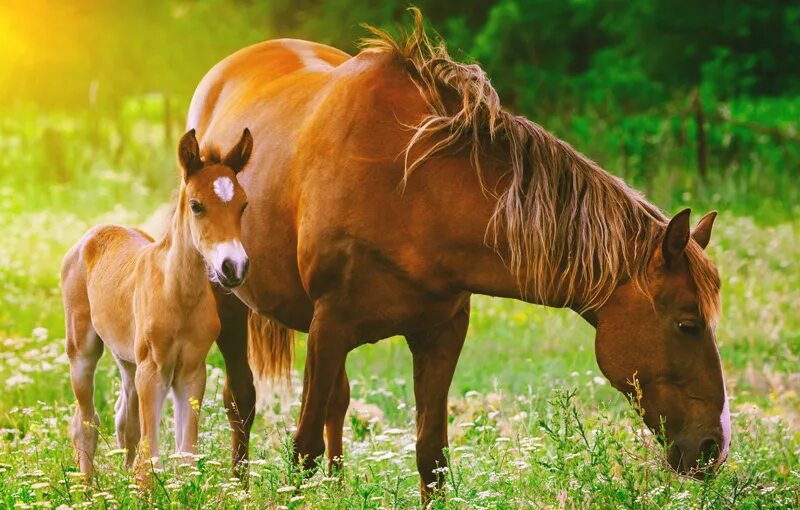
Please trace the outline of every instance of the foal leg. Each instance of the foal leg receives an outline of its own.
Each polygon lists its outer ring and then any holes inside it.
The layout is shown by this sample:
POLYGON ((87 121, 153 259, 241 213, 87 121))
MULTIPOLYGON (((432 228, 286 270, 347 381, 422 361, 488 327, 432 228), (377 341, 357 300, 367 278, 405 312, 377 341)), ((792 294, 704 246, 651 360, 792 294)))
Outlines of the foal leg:
POLYGON ((336 320, 328 314, 323 306, 317 305, 308 336, 307 354, 304 378, 304 391, 298 428, 294 436, 294 448, 297 461, 302 460, 304 469, 308 470, 315 466, 315 461, 325 450, 323 435, 323 428, 326 424, 329 405, 333 391, 338 381, 344 381, 344 366, 347 353, 358 344, 358 338, 353 328, 336 320))
MULTIPOLYGON (((194 454, 196 450, 199 424, 199 407, 194 407, 202 402, 205 389, 206 379, 205 356, 201 356, 199 362, 195 361, 191 366, 182 366, 180 371, 175 374, 172 390, 175 415, 176 449, 177 453, 185 453, 194 454)), ((186 463, 194 461, 188 458, 181 460, 186 463)))
POLYGON ((91 324, 87 303, 86 313, 68 312, 66 348, 70 364, 70 374, 72 387, 77 401, 77 409, 70 427, 76 462, 84 475, 91 476, 93 469, 93 459, 97 446, 99 419, 93 402, 94 386, 94 376, 97 364, 103 352, 103 344, 91 324))
POLYGON ((217 293, 218 310, 221 323, 221 331, 216 343, 224 359, 226 371, 226 378, 223 390, 223 398, 229 423, 231 428, 231 446, 233 471, 236 476, 240 476, 242 470, 239 469, 240 464, 248 459, 250 434, 255 414, 256 394, 252 373, 247 359, 247 308, 234 296, 217 293))
POLYGON ((349 382, 345 368, 343 367, 332 390, 331 396, 329 400, 325 425, 329 463, 329 470, 331 474, 343 467, 343 429, 345 417, 350 401, 350 389, 349 382))
POLYGON ((446 459, 442 449, 448 446, 447 427, 447 395, 467 331, 469 319, 469 302, 449 321, 432 329, 412 334, 405 335, 413 356, 414 378, 414 388, 417 411, 417 432, 416 453, 422 500, 424 504, 432 497, 434 489, 441 489, 444 477, 435 470, 446 466, 446 459))
POLYGON ((116 357, 117 364, 120 370, 122 385, 118 401, 115 406, 116 416, 115 422, 117 439, 120 448, 126 449, 126 466, 130 469, 135 459, 136 451, 140 438, 139 409, 138 396, 135 385, 135 379, 136 365, 116 357))
POLYGON ((157 458, 159 454, 158 443, 158 434, 163 404, 168 388, 168 378, 164 371, 164 367, 160 366, 153 358, 152 347, 139 348, 137 344, 137 365, 135 375, 135 385, 139 398, 139 408, 141 435, 141 441, 139 446, 137 466, 137 476, 141 484, 148 485, 150 481, 149 476, 150 469, 159 465, 157 458), (156 459, 154 467, 152 460, 156 459))

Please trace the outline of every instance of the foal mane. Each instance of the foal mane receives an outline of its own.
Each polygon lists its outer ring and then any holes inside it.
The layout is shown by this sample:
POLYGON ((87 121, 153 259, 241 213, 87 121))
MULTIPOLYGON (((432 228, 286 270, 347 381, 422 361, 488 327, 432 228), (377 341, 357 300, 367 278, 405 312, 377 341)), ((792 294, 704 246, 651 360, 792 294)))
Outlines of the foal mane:
MULTIPOLYGON (((664 214, 639 193, 539 125, 504 109, 485 72, 476 64, 469 65, 453 61, 441 39, 432 41, 425 32, 422 14, 417 8, 411 8, 415 22, 413 30, 399 41, 383 30, 366 26, 373 36, 362 41, 363 51, 390 54, 403 64, 425 100, 430 112, 418 125, 405 151, 405 179, 426 161, 439 153, 466 150, 482 184, 481 156, 489 150, 502 152, 509 159, 508 186, 497 194, 485 188, 498 202, 486 233, 497 250, 502 235, 509 249, 509 266, 519 280, 522 293, 541 302, 579 307, 579 311, 593 310, 602 306, 621 282, 629 278, 650 297, 647 275, 648 266, 668 223, 664 214), (416 147, 419 152, 412 160, 411 153, 416 147)), ((686 252, 698 295, 701 315, 709 322, 714 322, 719 312, 719 279, 715 268, 698 244, 690 239, 686 252)))

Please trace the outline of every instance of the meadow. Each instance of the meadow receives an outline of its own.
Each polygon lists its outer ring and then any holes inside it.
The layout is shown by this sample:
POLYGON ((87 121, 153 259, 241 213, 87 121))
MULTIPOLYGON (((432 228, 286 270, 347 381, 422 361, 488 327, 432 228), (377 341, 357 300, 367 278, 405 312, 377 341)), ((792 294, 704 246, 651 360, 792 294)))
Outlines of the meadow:
MULTIPOLYGON (((772 172, 790 150, 752 151, 751 168, 740 181, 721 174, 702 185, 681 169, 691 163, 691 152, 681 152, 669 120, 645 118, 630 129, 644 134, 640 151, 659 150, 678 155, 649 172, 647 180, 636 169, 636 148, 628 167, 607 156, 608 168, 647 190, 657 204, 672 212, 689 204, 697 215, 714 206, 721 210, 709 250, 723 277, 723 318, 717 332, 731 402, 733 439, 729 460, 717 477, 701 483, 669 472, 653 437, 643 426, 635 408, 603 379, 594 361, 593 329, 572 313, 479 296, 473 299, 471 327, 450 394, 450 467, 446 472, 446 499, 434 502, 436 508, 800 508, 800 276, 796 188, 789 173, 772 172)), ((301 336, 291 394, 265 397, 255 424, 247 486, 230 474, 228 425, 222 405, 223 365, 216 348, 208 359, 208 387, 200 409, 202 426, 197 464, 184 467, 168 457, 172 435, 169 409, 162 431, 165 465, 152 492, 139 491, 113 436, 113 408, 119 386, 117 370, 108 354, 100 361, 95 399, 101 421, 96 478, 89 483, 78 475, 66 429, 75 405, 69 382, 58 274, 61 257, 88 227, 101 223, 137 224, 156 234, 161 228, 178 175, 172 144, 178 133, 164 129, 160 98, 144 97, 125 105, 119 118, 50 114, 24 109, 0 120, 0 317, 0 508, 410 508, 419 505, 418 479, 414 459, 415 426, 410 352, 401 338, 359 348, 348 357, 353 399, 345 430, 345 469, 339 477, 328 477, 324 469, 306 478, 291 467, 288 441, 299 410, 299 387, 305 347, 301 336)), ((615 145, 614 130, 573 119, 570 129, 576 144, 615 145)), ((761 148, 772 141, 758 139, 761 148)))

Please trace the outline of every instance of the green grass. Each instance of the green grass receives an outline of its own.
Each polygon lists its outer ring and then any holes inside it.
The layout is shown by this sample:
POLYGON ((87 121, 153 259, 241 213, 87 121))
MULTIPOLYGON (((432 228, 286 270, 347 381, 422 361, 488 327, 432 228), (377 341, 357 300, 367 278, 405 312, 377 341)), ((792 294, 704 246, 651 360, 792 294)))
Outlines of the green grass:
MULTIPOLYGON (((196 465, 182 468, 164 453, 165 469, 152 493, 140 493, 122 463, 113 434, 113 405, 119 385, 115 364, 105 355, 98 369, 96 403, 101 420, 96 479, 88 485, 76 474, 67 428, 74 404, 63 345, 64 329, 57 274, 61 255, 89 226, 103 222, 158 225, 158 207, 167 202, 176 180, 173 153, 154 124, 135 123, 125 149, 117 152, 113 126, 101 122, 99 146, 92 146, 78 120, 26 118, 3 130, 0 146, 9 155, 0 165, 0 334, 0 508, 57 507, 88 508, 167 507, 406 508, 418 505, 418 482, 414 458, 414 420, 411 361, 405 342, 397 338, 359 348, 347 359, 354 401, 345 431, 346 468, 341 479, 328 478, 323 471, 304 479, 290 466, 287 444, 299 410, 299 373, 305 348, 301 337, 292 397, 266 401, 255 425, 249 490, 230 476, 228 427, 220 400, 224 373, 218 351, 210 355, 208 389, 202 407, 201 455, 196 465), (67 135, 46 152, 33 144, 53 122, 64 123, 67 135)), ((481 296, 474 298, 470 331, 451 390, 450 455, 446 500, 435 503, 440 508, 783 508, 800 506, 800 323, 799 222, 786 213, 758 221, 723 209, 710 248, 723 277, 724 317, 717 332, 733 411, 733 441, 730 458, 718 477, 702 484, 676 475, 664 468, 658 448, 622 395, 610 388, 595 366, 592 329, 575 314, 481 296)), ((172 445, 171 415, 168 411, 162 435, 166 453, 172 445)), ((681 200, 702 210, 709 206, 695 194, 681 200)), ((722 202, 736 202, 738 190, 725 193, 722 202)))

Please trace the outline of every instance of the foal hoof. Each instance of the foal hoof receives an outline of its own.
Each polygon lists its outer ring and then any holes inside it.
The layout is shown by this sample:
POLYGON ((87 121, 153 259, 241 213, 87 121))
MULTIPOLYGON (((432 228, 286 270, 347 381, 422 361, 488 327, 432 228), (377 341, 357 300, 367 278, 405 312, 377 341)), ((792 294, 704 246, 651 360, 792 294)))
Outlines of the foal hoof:
POLYGON ((153 486, 153 478, 149 471, 145 473, 136 473, 136 482, 140 490, 144 491, 148 491, 152 490, 153 486))
POLYGON ((141 490, 148 491, 152 489, 154 484, 155 471, 159 466, 159 459, 155 457, 150 459, 137 459, 135 467, 135 480, 141 490))

